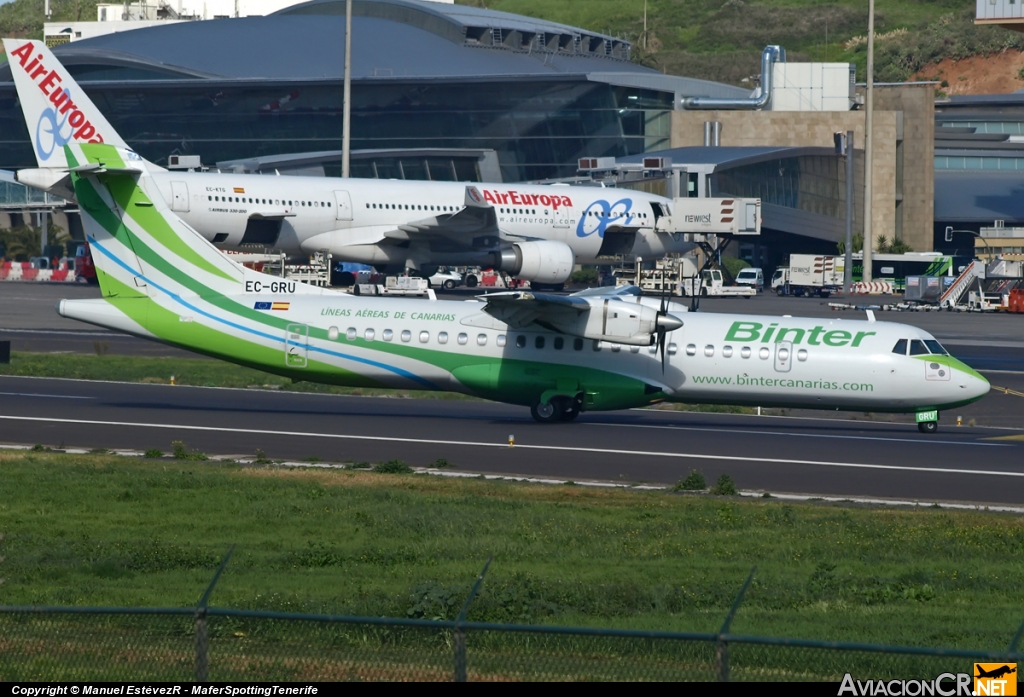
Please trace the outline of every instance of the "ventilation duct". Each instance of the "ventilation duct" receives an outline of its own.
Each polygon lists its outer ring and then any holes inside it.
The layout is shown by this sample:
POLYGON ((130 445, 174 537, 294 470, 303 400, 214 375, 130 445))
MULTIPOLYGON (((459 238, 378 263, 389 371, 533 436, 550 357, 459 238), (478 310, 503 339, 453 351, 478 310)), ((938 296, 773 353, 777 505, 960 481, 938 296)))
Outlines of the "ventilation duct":
POLYGON ((726 98, 692 97, 683 100, 683 108, 688 109, 721 110, 752 110, 763 109, 771 99, 773 78, 773 64, 777 62, 786 62, 785 51, 781 46, 775 45, 766 46, 762 54, 761 67, 761 78, 760 95, 747 98, 726 98))

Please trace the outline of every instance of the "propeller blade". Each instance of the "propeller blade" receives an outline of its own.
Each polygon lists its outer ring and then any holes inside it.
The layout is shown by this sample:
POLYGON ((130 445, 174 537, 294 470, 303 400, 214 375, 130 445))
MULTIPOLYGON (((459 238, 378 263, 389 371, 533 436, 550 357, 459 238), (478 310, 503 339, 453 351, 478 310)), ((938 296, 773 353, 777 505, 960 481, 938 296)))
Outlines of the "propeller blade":
POLYGON ((666 359, 666 333, 664 329, 658 328, 658 341, 660 345, 661 365, 663 374, 665 373, 666 359))

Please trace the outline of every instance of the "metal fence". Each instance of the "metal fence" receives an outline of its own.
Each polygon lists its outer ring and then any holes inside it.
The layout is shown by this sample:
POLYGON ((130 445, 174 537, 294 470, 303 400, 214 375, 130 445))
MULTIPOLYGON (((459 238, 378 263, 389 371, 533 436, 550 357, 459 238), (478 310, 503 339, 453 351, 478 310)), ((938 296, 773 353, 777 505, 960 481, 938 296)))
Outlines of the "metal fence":
POLYGON ((485 681, 635 681, 841 681, 847 672, 859 680, 932 680, 943 674, 973 674, 973 662, 1019 662, 1024 656, 1017 652, 1020 631, 1005 651, 997 652, 837 643, 730 634, 728 629, 751 579, 747 580, 718 633, 688 633, 498 624, 466 621, 466 614, 485 577, 481 572, 455 621, 337 616, 209 608, 207 602, 224 563, 196 608, 0 607, 0 681, 485 681))

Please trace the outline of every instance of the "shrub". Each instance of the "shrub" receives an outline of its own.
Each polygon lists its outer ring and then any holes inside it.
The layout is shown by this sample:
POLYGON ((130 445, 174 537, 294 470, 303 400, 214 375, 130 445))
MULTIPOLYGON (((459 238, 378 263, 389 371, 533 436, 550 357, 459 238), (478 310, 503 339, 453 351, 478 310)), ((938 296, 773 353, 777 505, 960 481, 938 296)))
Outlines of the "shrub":
POLYGON ((430 467, 437 468, 445 468, 454 467, 455 465, 451 463, 444 458, 438 458, 430 467))
POLYGON ((708 489, 704 475, 700 472, 696 470, 692 470, 686 478, 678 482, 672 487, 672 491, 695 491, 708 489))
POLYGON ((184 442, 179 440, 179 441, 172 441, 172 456, 176 459, 202 461, 210 459, 203 453, 198 451, 190 451, 184 442))
POLYGON ((715 495, 737 495, 738 492, 732 477, 726 474, 722 474, 717 481, 715 486, 709 492, 715 495))
POLYGON ((573 272, 570 278, 570 281, 575 284, 596 285, 599 281, 599 273, 596 267, 585 267, 573 272))
POLYGON ((144 458, 149 459, 158 459, 163 457, 164 453, 158 449, 153 448, 151 449, 147 449, 144 454, 144 458))
POLYGON ((394 459, 377 465, 374 469, 374 472, 390 474, 407 474, 413 471, 409 466, 400 460, 394 459))

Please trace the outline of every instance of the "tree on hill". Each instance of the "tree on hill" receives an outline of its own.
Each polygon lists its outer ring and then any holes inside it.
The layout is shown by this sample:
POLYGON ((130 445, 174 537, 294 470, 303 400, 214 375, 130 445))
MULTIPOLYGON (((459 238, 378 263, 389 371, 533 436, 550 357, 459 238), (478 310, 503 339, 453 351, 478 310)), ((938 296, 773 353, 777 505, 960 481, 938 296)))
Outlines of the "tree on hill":
MULTIPOLYGON (((0 37, 43 39, 44 0, 15 0, 0 7, 0 37)), ((51 0, 51 21, 96 21, 96 0, 51 0)))

